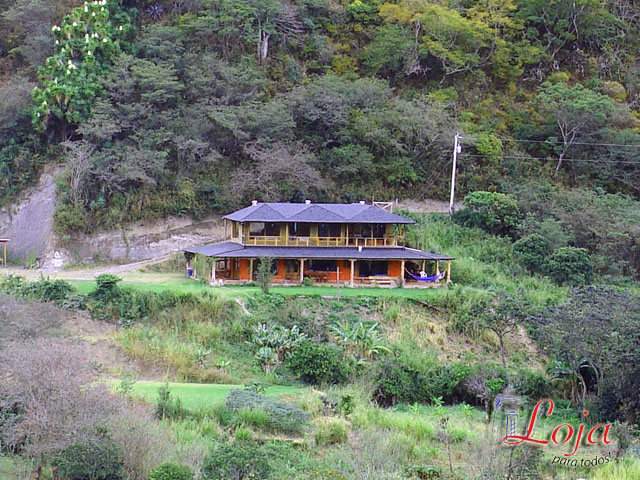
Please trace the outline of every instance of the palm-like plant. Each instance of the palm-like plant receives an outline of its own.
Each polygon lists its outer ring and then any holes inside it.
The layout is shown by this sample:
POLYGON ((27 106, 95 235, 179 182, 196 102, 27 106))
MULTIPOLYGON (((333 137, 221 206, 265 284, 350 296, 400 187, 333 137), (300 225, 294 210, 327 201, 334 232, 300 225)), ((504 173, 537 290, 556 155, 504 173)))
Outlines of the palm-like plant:
POLYGON ((306 335, 302 333, 297 325, 290 328, 277 324, 259 324, 253 328, 253 333, 251 342, 257 350, 256 357, 259 362, 267 372, 275 365, 283 363, 289 355, 291 351, 305 339, 306 335), (274 360, 267 360, 272 356, 274 360))
POLYGON ((338 343, 344 347, 347 354, 351 355, 357 363, 363 363, 383 353, 391 353, 391 350, 384 346, 379 331, 379 323, 372 323, 368 324, 360 320, 354 323, 346 321, 336 323, 330 327, 337 339, 338 343))

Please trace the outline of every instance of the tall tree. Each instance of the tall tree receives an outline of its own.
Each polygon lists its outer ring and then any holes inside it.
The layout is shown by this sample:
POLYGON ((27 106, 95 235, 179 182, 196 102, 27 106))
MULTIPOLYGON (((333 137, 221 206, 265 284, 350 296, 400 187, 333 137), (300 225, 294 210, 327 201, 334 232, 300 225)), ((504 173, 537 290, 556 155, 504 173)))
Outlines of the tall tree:
MULTIPOLYGON (((571 146, 576 142, 597 138, 601 130, 608 125, 612 117, 619 109, 611 98, 593 91, 579 84, 572 87, 560 82, 553 84, 546 81, 541 87, 533 105, 537 108, 545 123, 555 133, 559 134, 561 143, 557 153, 558 159, 554 173, 558 173, 571 146)), ((552 136, 549 140, 556 140, 552 136)))

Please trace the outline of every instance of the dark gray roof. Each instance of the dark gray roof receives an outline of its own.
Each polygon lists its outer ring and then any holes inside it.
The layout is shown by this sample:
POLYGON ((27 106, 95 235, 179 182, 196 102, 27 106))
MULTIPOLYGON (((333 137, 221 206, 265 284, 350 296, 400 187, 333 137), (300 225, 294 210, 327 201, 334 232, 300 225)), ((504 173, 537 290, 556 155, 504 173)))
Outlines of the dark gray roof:
POLYGON ((296 203, 258 203, 227 215, 223 218, 241 222, 287 222, 310 223, 375 223, 412 224, 416 222, 387 211, 377 206, 357 203, 345 204, 334 204, 320 203, 316 204, 296 203))
POLYGON ((244 246, 234 242, 226 242, 202 246, 185 249, 186 252, 202 254, 209 257, 228 258, 257 258, 261 257, 274 258, 349 259, 384 260, 402 259, 409 260, 452 260, 452 257, 405 247, 392 247, 386 248, 380 247, 359 249, 355 247, 297 247, 275 246, 244 246))

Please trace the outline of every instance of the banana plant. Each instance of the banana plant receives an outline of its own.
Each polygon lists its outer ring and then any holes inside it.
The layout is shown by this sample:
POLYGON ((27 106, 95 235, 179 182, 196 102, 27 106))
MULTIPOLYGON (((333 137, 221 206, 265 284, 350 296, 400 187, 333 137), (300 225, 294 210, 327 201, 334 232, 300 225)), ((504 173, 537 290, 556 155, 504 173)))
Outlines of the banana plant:
POLYGON ((344 347, 346 352, 354 359, 357 364, 365 363, 383 353, 391 353, 391 350, 384 345, 379 332, 379 323, 366 324, 361 320, 353 323, 346 321, 336 323, 331 326, 331 330, 336 337, 338 343, 344 347))

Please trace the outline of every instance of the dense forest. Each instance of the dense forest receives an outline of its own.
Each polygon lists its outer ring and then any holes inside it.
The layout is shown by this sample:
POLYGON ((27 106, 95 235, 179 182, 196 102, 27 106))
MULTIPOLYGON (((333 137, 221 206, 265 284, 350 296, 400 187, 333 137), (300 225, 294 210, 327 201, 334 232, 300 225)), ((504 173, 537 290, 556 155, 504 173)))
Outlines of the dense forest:
POLYGON ((496 0, 441 2, 362 0, 183 0, 159 2, 112 1, 1 0, 0 9, 0 203, 5 204, 36 180, 44 164, 58 163, 66 166, 56 218, 59 234, 115 227, 130 220, 189 214, 199 216, 244 205, 249 199, 297 201, 309 197, 317 201, 404 198, 441 198, 447 193, 454 133, 461 133, 458 182, 462 194, 479 189, 515 193, 515 186, 543 180, 556 189, 585 188, 607 194, 639 196, 640 135, 637 116, 640 105, 639 10, 633 1, 557 0, 552 1, 496 0))

